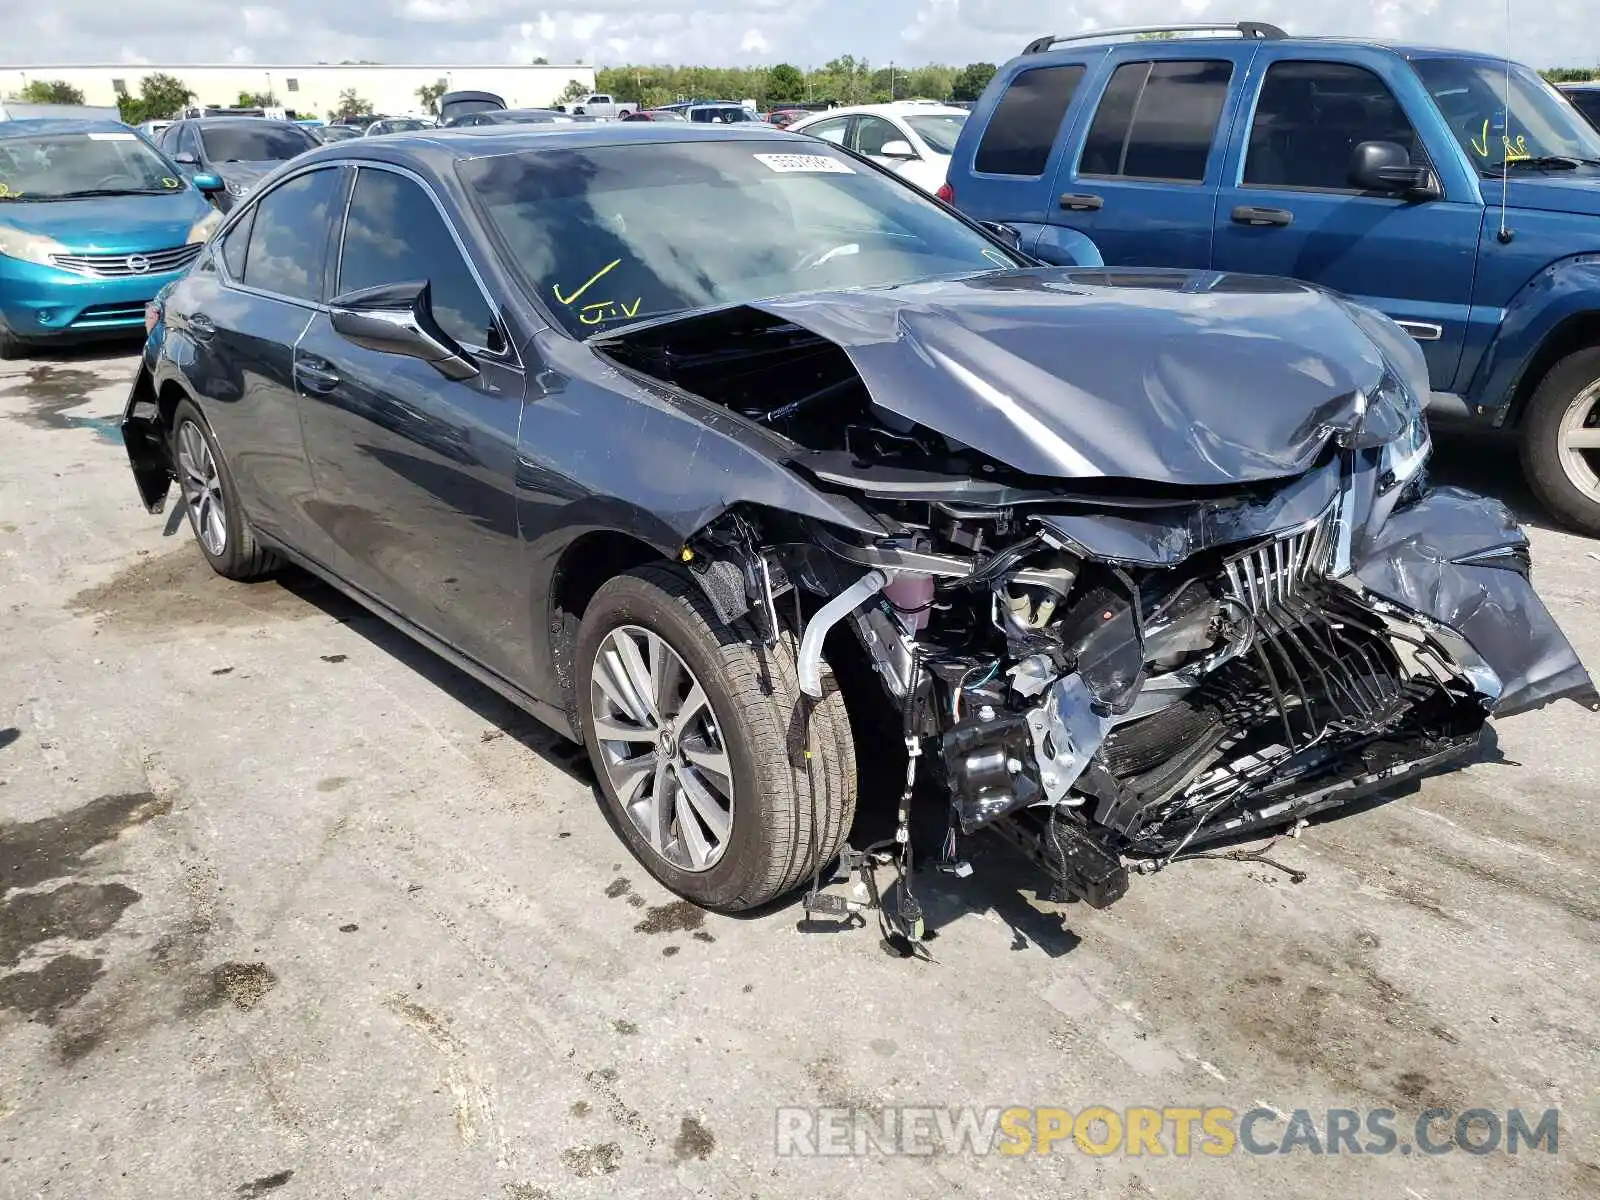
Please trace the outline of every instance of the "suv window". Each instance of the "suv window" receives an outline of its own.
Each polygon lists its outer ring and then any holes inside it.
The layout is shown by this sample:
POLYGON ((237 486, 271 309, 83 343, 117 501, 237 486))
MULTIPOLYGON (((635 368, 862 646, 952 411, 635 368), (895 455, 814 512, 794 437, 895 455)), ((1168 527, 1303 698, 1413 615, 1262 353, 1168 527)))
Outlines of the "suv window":
POLYGON ((1079 170, 1080 175, 1104 176, 1201 183, 1231 79, 1232 63, 1225 60, 1131 62, 1119 66, 1111 78, 1089 131, 1079 170))
POLYGON ((272 189, 255 204, 242 281, 249 286, 295 299, 318 300, 321 294, 329 229, 339 191, 340 171, 336 167, 308 172, 272 189))
POLYGON ((500 348, 491 310, 432 200, 416 182, 389 171, 365 168, 359 172, 346 220, 337 291, 341 293, 377 286, 419 280, 429 281, 433 314, 441 328, 457 340, 476 347, 500 348))
POLYGON ((1043 173, 1063 119, 1086 70, 1080 63, 1060 66, 1037 68, 1021 72, 1012 80, 993 111, 976 152, 973 170, 981 173, 1039 177, 1043 173))
POLYGON ((1378 76, 1366 69, 1340 62, 1277 62, 1266 72, 1251 129, 1244 173, 1245 185, 1354 192, 1349 176, 1354 149, 1363 141, 1390 141, 1405 147, 1414 166, 1429 163, 1414 129, 1390 90, 1378 76))

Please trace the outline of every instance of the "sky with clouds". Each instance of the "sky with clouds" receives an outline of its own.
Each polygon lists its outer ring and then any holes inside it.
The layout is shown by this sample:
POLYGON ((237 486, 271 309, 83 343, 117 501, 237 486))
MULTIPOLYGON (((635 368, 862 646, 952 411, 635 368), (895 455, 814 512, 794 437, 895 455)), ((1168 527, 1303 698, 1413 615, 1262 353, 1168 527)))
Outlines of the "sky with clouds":
POLYGON ((586 0, 563 7, 526 0, 371 0, 355 5, 319 0, 249 0, 239 9, 188 0, 142 0, 114 7, 103 0, 17 0, 0 4, 0 65, 172 62, 302 63, 350 59, 433 64, 527 62, 541 55, 553 62, 749 65, 789 61, 809 67, 848 52, 876 64, 1007 60, 1035 35, 1117 25, 1247 17, 1277 22, 1295 32, 1403 39, 1501 52, 1536 65, 1600 65, 1600 24, 1594 0, 1514 0, 1508 26, 1505 0, 1347 0, 1331 9, 1297 0, 926 0, 586 0))

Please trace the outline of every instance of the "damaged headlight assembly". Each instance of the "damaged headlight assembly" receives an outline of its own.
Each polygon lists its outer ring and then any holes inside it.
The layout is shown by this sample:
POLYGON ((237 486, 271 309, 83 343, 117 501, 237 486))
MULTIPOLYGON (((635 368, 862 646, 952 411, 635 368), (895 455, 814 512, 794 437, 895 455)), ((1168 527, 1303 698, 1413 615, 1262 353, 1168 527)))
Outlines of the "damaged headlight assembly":
POLYGON ((1383 494, 1403 488, 1419 478, 1431 456, 1432 445, 1430 431, 1421 405, 1411 389, 1391 370, 1386 373, 1370 403, 1389 407, 1404 422, 1398 435, 1384 444, 1380 453, 1378 491, 1383 494))

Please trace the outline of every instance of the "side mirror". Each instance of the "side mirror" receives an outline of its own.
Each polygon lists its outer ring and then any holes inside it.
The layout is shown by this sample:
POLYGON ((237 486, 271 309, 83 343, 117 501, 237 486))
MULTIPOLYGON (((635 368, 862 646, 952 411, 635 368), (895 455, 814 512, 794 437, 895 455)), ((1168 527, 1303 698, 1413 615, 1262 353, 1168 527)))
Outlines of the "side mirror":
POLYGON ((207 173, 197 173, 192 178, 193 185, 202 193, 210 195, 224 190, 224 182, 218 175, 207 173))
POLYGON ((982 221, 981 226, 1012 249, 1020 252, 1022 241, 1021 232, 1009 225, 995 221, 982 221))
POLYGON ((198 160, 197 156, 189 152, 183 152, 175 155, 173 161, 180 166, 194 166, 198 164, 198 160))
POLYGON ((419 359, 438 370, 444 377, 459 381, 475 377, 480 372, 464 349, 438 326, 432 315, 429 284, 423 280, 357 290, 334 298, 330 304, 333 329, 352 343, 372 350, 419 359))
POLYGON ((1353 153, 1349 176, 1352 185, 1366 191, 1414 194, 1430 193, 1434 190, 1432 174, 1426 167, 1413 166, 1405 148, 1396 143, 1381 141, 1369 141, 1358 144, 1353 153))
POLYGON ((878 155, 885 158, 906 160, 915 159, 919 157, 908 141, 900 138, 883 143, 878 155))

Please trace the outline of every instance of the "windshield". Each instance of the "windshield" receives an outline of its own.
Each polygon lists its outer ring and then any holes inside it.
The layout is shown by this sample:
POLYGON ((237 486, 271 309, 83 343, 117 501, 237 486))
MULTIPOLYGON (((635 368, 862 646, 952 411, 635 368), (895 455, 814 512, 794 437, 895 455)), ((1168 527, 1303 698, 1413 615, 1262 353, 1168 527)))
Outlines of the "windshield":
POLYGON ((202 128, 200 132, 207 160, 215 163, 284 161, 295 157, 316 145, 315 138, 298 127, 264 121, 202 128))
POLYGON ((789 138, 526 151, 462 162, 458 169, 528 286, 578 338, 636 320, 804 291, 881 285, 1025 265, 928 197, 824 144, 802 148, 789 138))
POLYGON ((158 194, 181 191, 183 185, 176 173, 137 133, 112 131, 42 135, 34 137, 0 139, 0 200, 46 200, 102 194, 158 194))
POLYGON ((693 109, 690 117, 697 122, 720 123, 732 123, 758 120, 754 113, 740 106, 718 106, 693 109))
POLYGON ((1461 145, 1481 172, 1493 175, 1519 162, 1561 158, 1600 162, 1600 132, 1586 122, 1562 95, 1527 68, 1513 64, 1508 77, 1505 65, 1481 60, 1425 59, 1413 64, 1461 145), (1510 98, 1508 124, 1506 98, 1510 98))
POLYGON ((967 114, 952 114, 909 116, 904 119, 933 152, 947 156, 952 155, 963 125, 967 118, 967 114))

